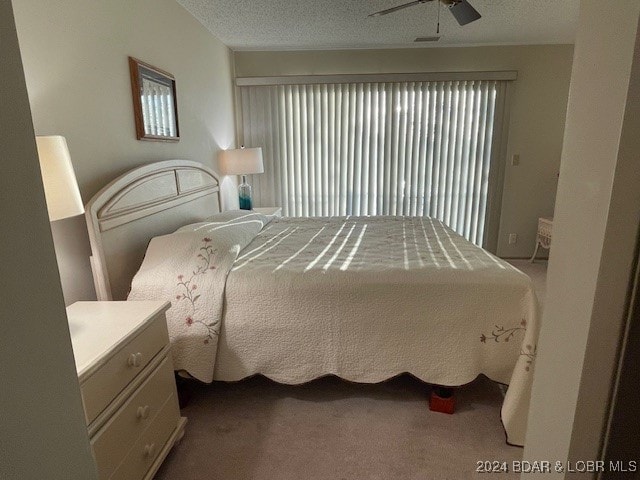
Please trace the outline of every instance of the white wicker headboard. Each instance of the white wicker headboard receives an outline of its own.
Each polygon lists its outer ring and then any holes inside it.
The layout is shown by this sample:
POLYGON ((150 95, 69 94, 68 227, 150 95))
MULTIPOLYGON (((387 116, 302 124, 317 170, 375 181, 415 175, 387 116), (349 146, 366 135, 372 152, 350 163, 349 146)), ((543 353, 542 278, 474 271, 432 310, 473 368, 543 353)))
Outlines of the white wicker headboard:
POLYGON ((220 192, 218 178, 211 169, 197 162, 178 160, 170 160, 145 165, 134 169, 115 179, 94 196, 86 206, 86 216, 92 252, 91 262, 98 300, 125 300, 132 280, 142 261, 149 241, 152 237, 170 233, 184 225, 200 221, 211 215, 220 211, 220 192))

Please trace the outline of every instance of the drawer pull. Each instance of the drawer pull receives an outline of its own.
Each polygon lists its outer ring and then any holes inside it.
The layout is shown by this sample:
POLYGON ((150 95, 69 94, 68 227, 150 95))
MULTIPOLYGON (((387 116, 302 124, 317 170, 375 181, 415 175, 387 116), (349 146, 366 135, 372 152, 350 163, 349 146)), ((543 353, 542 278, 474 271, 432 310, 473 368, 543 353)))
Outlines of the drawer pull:
POLYGON ((151 443, 153 444, 148 445, 150 444, 145 445, 144 450, 144 454, 149 457, 154 455, 155 449, 155 443, 151 443))
POLYGON ((131 367, 138 367, 141 365, 142 355, 139 351, 138 353, 133 353, 129 355, 128 360, 128 365, 131 367))
POLYGON ((142 419, 147 419, 149 415, 149 411, 150 409, 149 405, 145 405, 144 407, 138 407, 137 412, 137 418, 142 419))

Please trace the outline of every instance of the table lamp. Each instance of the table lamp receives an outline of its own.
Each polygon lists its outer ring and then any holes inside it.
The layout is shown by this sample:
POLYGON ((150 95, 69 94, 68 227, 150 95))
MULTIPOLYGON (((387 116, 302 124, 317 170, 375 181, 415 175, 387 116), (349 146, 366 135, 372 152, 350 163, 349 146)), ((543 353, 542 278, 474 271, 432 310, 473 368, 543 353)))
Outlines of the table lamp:
POLYGON ((54 221, 82 214, 84 212, 84 208, 71 161, 66 139, 61 136, 37 136, 36 141, 48 212, 50 221, 54 221))
POLYGON ((218 158, 220 172, 226 175, 241 175, 242 179, 241 183, 238 187, 239 195, 239 209, 252 210, 252 202, 251 187, 247 182, 247 175, 263 173, 264 169, 262 152, 261 148, 242 148, 238 149, 223 150, 219 153, 218 158))

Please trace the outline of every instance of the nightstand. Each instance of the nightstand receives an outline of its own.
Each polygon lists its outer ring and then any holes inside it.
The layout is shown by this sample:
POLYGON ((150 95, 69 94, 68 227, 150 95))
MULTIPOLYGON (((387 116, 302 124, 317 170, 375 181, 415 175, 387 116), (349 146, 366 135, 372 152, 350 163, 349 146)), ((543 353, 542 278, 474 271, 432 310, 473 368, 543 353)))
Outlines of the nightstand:
POLYGON ((100 479, 124 479, 128 480, 151 479, 172 447, 183 435, 186 418, 180 416, 165 313, 170 306, 168 302, 78 302, 67 308, 69 326, 89 436, 100 479))
POLYGON ((282 217, 282 207, 255 207, 252 211, 266 215, 271 215, 279 217, 282 217))

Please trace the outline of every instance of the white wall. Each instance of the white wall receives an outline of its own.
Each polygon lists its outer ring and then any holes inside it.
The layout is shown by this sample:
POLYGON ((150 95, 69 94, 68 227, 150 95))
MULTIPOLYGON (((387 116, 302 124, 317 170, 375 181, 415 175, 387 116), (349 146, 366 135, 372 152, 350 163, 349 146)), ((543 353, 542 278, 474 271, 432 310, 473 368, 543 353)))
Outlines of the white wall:
POLYGON ((532 460, 592 460, 597 458, 601 435, 607 414, 607 404, 625 312, 640 219, 640 169, 637 162, 640 155, 640 44, 638 37, 640 0, 621 0, 603 16, 601 0, 582 0, 570 91, 555 218, 553 246, 549 265, 547 295, 534 380, 525 458, 532 460))
POLYGON ((385 50, 254 52, 239 51, 234 53, 236 76, 253 76, 307 75, 318 74, 475 71, 496 70, 517 70, 519 76, 512 89, 507 158, 516 153, 520 154, 521 163, 516 168, 506 164, 501 219, 497 253, 505 257, 529 257, 533 250, 538 217, 553 215, 565 118, 573 49, 571 45, 523 46, 460 48, 437 48, 385 50), (509 233, 517 233, 519 238, 517 245, 508 245, 509 233))
POLYGON ((0 129, 3 133, 0 184, 0 217, 2 221, 0 240, 1 289, 0 316, 2 331, 0 338, 0 414, 0 477, 7 480, 40 479, 98 479, 89 444, 61 289, 53 248, 25 83, 10 2, 4 1, 0 4, 0 57, 2 61, 2 80, 0 84, 0 129))
MULTIPOLYGON (((15 3, 15 15, 36 134, 58 134, 66 136, 82 196, 85 203, 103 186, 118 175, 138 165, 155 161, 177 158, 199 161, 215 168, 214 158, 219 149, 235 146, 234 106, 232 84, 232 60, 230 51, 174 0, 110 0, 106 1, 60 0, 45 2, 38 0, 21 0, 15 3), (181 140, 176 143, 136 141, 128 62, 129 54, 174 74, 176 81, 181 140)), ((95 298, 88 259, 90 252, 84 217, 77 217, 56 222, 53 227, 66 302, 95 298)), ((232 193, 227 203, 238 202, 232 193)))

